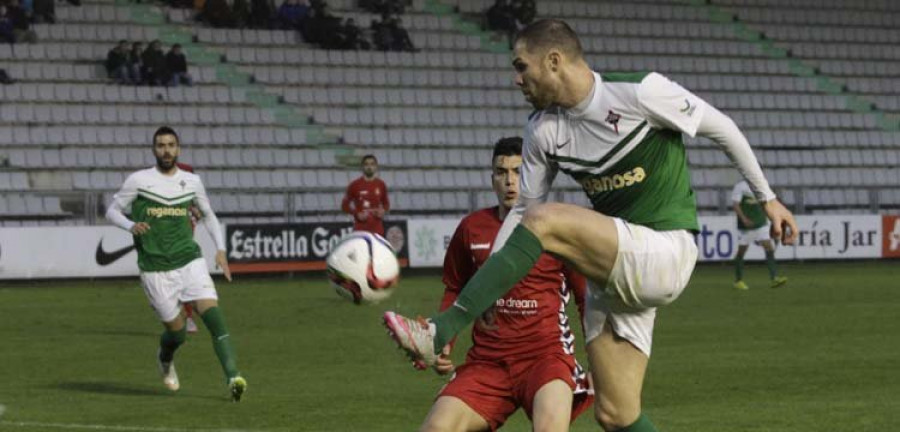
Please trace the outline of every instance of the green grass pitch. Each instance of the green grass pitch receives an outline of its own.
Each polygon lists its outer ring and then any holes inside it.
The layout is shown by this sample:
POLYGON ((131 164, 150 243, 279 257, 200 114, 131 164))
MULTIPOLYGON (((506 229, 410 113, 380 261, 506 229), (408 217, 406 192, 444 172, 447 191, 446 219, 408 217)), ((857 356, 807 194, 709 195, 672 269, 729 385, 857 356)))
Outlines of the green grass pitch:
MULTIPOLYGON (((2 431, 120 430, 125 431, 249 430, 262 431, 415 431, 444 381, 432 372, 415 372, 389 340, 379 322, 381 312, 390 308, 413 314, 434 311, 443 289, 437 276, 406 276, 392 299, 378 306, 356 306, 339 299, 320 275, 290 279, 238 277, 235 283, 218 282, 220 297, 249 387, 243 403, 228 402, 224 381, 205 329, 190 337, 175 358, 183 389, 177 394, 167 393, 157 375, 154 359, 160 327, 139 288, 137 279, 23 284, 0 283, 0 402, 2 431)), ((662 431, 896 431, 900 402, 900 271, 897 261, 793 264, 781 267, 790 280, 784 288, 768 289, 764 266, 748 266, 749 292, 732 290, 732 268, 726 265, 700 265, 682 298, 658 314, 653 357, 644 390, 644 408, 662 431)), ((520 412, 508 422, 507 431, 529 431, 527 419, 520 412)), ((599 431, 587 413, 572 426, 573 431, 599 431)), ((461 361, 467 344, 461 343, 454 356, 461 361)))

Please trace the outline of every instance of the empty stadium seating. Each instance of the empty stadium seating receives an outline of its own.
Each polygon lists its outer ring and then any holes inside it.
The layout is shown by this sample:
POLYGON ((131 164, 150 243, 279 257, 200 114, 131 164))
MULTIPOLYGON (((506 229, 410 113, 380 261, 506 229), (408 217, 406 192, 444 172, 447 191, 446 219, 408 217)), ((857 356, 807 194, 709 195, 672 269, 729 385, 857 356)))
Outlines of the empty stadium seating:
MULTIPOLYGON (((85 203, 107 200, 129 172, 152 164, 148 141, 158 124, 174 125, 185 145, 182 160, 196 165, 210 190, 212 202, 226 221, 332 220, 342 218, 338 210, 341 191, 358 172, 353 162, 365 152, 379 157, 397 215, 449 215, 494 203, 486 178, 491 144, 500 137, 520 134, 530 110, 514 86, 509 54, 485 49, 487 36, 460 26, 460 17, 436 11, 417 0, 403 20, 419 52, 326 51, 304 44, 295 32, 278 30, 210 29, 193 21, 187 11, 151 6, 173 24, 137 22, 131 5, 95 0, 80 6, 58 5, 58 23, 35 25, 40 43, 0 46, 0 62, 19 83, 0 87, 0 177, 0 224, 45 223, 83 223, 84 212, 75 210, 85 203), (184 33, 224 61, 191 62, 195 86, 172 88, 110 85, 100 64, 117 40, 182 40, 184 33), (224 65, 247 76, 279 100, 275 105, 259 102, 258 89, 226 78, 224 65), (322 133, 339 138, 322 147, 304 123, 308 120, 322 133), (290 110, 300 123, 287 121, 281 109, 290 110)), ((900 113, 899 5, 889 0, 836 1, 714 0, 706 7, 670 0, 630 2, 538 1, 538 17, 563 17, 581 34, 587 61, 600 71, 655 70, 666 74, 730 115, 747 135, 774 187, 787 203, 804 212, 861 211, 895 211, 900 208, 900 135, 869 110, 852 109, 844 92, 824 89, 821 77, 828 77, 888 115, 900 113), (788 57, 774 55, 736 29, 736 22, 762 34, 788 57), (717 7, 735 20, 711 20, 708 7, 717 7), (802 61, 817 73, 797 73, 794 61, 802 61)), ((727 211, 729 186, 738 178, 724 154, 708 140, 687 138, 688 155, 700 210, 712 213, 727 211)), ((354 0, 331 0, 334 11, 366 28, 376 17, 356 9, 354 0)), ((554 198, 586 205, 586 199, 574 182, 560 176, 554 198)), ((490 6, 494 0, 447 0, 462 14, 476 14, 490 6)))

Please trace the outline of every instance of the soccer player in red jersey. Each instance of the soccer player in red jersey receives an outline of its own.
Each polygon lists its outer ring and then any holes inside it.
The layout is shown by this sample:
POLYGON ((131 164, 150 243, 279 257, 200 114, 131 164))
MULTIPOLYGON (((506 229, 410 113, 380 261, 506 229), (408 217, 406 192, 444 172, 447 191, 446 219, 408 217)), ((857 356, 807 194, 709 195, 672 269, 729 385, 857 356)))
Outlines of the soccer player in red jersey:
POLYGON ((384 236, 383 220, 385 213, 389 211, 390 205, 386 184, 377 176, 378 164, 376 157, 372 154, 363 156, 361 163, 363 171, 363 175, 350 183, 342 202, 342 211, 353 216, 354 220, 354 230, 371 232, 384 236))
MULTIPOLYGON (((420 431, 471 431, 496 430, 519 408, 523 408, 533 423, 535 431, 567 431, 571 421, 593 403, 585 373, 574 358, 575 342, 564 307, 573 295, 581 313, 586 284, 582 276, 571 271, 551 255, 544 254, 525 279, 513 288, 477 321, 472 333, 473 344, 463 365, 456 369, 452 379, 442 390, 420 431)), ((478 210, 465 217, 456 229, 445 256, 443 281, 446 287, 440 310, 451 306, 468 280, 488 257, 503 220, 518 197, 522 138, 503 138, 495 144, 492 161, 492 186, 500 206, 478 210)), ((448 347, 434 366, 439 375, 454 371, 448 347)))

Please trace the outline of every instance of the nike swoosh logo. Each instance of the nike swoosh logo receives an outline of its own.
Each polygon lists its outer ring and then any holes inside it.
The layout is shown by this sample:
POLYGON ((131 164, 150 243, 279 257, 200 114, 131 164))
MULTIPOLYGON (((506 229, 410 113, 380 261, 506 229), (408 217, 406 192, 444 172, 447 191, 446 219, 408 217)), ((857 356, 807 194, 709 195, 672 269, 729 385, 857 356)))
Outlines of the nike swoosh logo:
POLYGON ((134 245, 128 246, 112 252, 106 252, 102 246, 102 237, 96 249, 95 257, 97 264, 101 266, 106 266, 116 261, 129 253, 136 248, 134 245))
POLYGON ((571 140, 572 139, 569 139, 564 142, 560 144, 557 144, 557 149, 561 148, 567 145, 571 140))
POLYGON ((686 106, 679 111, 683 113, 684 113, 691 109, 692 106, 691 105, 688 99, 685 99, 686 106))

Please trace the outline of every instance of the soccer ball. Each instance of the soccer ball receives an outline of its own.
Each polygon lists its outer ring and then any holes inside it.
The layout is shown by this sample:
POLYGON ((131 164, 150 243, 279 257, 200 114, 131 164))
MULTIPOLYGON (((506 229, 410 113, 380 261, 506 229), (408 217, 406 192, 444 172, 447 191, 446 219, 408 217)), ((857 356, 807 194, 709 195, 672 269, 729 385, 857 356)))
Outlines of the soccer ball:
POLYGON ((399 265, 394 251, 389 242, 380 235, 366 232, 356 232, 343 239, 330 253, 326 260, 328 276, 332 286, 339 295, 357 304, 364 303, 376 303, 389 297, 399 276, 399 265))

